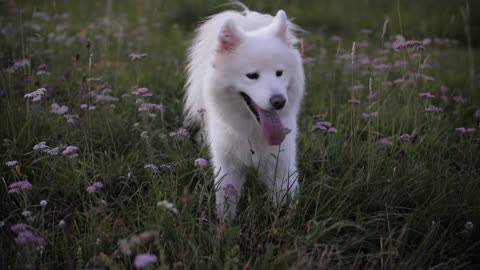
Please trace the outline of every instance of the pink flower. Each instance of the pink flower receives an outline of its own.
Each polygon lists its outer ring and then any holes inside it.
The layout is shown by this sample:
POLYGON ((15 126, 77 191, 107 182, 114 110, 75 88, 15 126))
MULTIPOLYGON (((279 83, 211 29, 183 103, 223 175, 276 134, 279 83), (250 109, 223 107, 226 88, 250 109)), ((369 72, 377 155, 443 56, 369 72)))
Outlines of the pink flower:
POLYGON ((157 262, 157 256, 150 254, 140 254, 142 255, 137 255, 134 260, 133 265, 137 268, 143 268, 149 265, 157 262))
POLYGON ((237 190, 235 188, 232 184, 226 184, 223 188, 223 190, 226 196, 230 196, 235 195, 237 194, 237 190))
POLYGON ((206 167, 208 165, 208 161, 202 158, 199 158, 194 161, 195 166, 204 167, 206 167))

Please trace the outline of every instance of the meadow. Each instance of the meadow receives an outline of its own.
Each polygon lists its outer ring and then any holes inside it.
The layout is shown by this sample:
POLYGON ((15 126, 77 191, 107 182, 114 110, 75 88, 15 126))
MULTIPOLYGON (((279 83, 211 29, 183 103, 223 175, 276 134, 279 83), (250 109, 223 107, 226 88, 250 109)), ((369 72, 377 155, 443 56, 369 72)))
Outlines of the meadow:
POLYGON ((480 50, 480 1, 353 1, 245 1, 251 9, 272 14, 282 8, 303 28, 301 49, 303 53, 307 87, 299 121, 298 156, 302 187, 293 207, 274 209, 269 202, 267 193, 252 170, 240 203, 238 220, 231 224, 221 223, 215 217, 213 173, 207 148, 192 139, 194 128, 183 126, 182 103, 185 78, 185 55, 196 25, 202 18, 228 8, 220 1, 195 0, 175 1, 0 1, 0 269, 425 269, 480 269, 480 50))

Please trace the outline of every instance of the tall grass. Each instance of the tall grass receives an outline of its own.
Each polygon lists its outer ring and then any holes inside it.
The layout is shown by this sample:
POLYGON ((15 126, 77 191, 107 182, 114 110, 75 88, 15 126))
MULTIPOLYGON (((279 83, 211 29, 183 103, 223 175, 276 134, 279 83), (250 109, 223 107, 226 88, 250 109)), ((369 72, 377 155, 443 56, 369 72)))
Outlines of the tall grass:
POLYGON ((478 269, 480 206, 479 95, 477 82, 479 78, 471 66, 479 59, 473 21, 467 44, 463 30, 475 8, 448 1, 437 3, 428 15, 420 14, 421 7, 412 9, 413 2, 370 1, 371 5, 359 5, 355 2, 251 2, 251 8, 271 13, 282 7, 306 30, 304 52, 307 92, 299 121, 299 165, 301 188, 295 207, 278 210, 268 201, 268 193, 252 170, 240 202, 238 221, 233 224, 218 223, 214 213, 213 168, 200 166, 196 159, 209 157, 208 149, 192 140, 181 127, 185 52, 193 33, 193 27, 201 17, 220 11, 215 1, 144 1, 136 2, 1 2, 0 75, 0 203, 0 269, 134 269, 136 255, 153 254, 158 258, 149 268, 248 269, 478 269), (405 40, 423 40, 423 45, 397 50, 392 48, 401 43, 399 16, 405 40), (48 89, 40 102, 23 96, 41 87, 48 89), (14 192, 11 184, 27 179, 32 186, 14 192), (53 103, 69 106, 67 113, 52 113, 53 103), (137 88, 148 88, 152 96, 133 93, 137 88), (135 61, 128 58, 131 53, 148 55, 135 61), (40 150, 32 149, 43 140, 48 147, 40 150), (13 231, 11 227, 22 223, 29 227, 13 231), (353 63, 350 44, 355 44, 355 59, 353 63), (79 149, 68 153, 66 146, 75 146, 79 149), (354 98, 360 101, 356 106, 347 101, 354 98))

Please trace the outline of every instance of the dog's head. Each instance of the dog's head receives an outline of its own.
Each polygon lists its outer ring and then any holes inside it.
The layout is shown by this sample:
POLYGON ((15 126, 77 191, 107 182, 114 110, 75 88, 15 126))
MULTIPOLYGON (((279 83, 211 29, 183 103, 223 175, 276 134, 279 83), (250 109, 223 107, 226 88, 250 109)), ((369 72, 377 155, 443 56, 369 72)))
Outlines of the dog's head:
POLYGON ((271 23, 265 27, 252 31, 243 31, 233 20, 227 20, 224 24, 219 35, 219 41, 214 62, 214 66, 223 82, 228 82, 230 91, 238 97, 239 101, 244 103, 251 113, 252 119, 256 119, 264 136, 270 145, 279 145, 283 140, 287 133, 279 115, 289 109, 289 99, 292 95, 289 91, 293 77, 298 75, 298 52, 292 48, 289 38, 288 20, 284 11, 279 11, 271 23))

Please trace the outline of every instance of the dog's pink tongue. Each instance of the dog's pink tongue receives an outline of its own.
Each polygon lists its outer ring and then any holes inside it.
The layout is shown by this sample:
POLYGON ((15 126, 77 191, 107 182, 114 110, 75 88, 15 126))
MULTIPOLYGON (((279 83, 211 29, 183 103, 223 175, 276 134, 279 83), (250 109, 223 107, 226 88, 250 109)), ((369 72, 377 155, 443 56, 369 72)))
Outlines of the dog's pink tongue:
POLYGON ((260 117, 260 122, 263 135, 270 145, 279 145, 285 139, 286 135, 286 131, 280 120, 278 113, 275 111, 267 111, 257 107, 258 112, 260 117))

